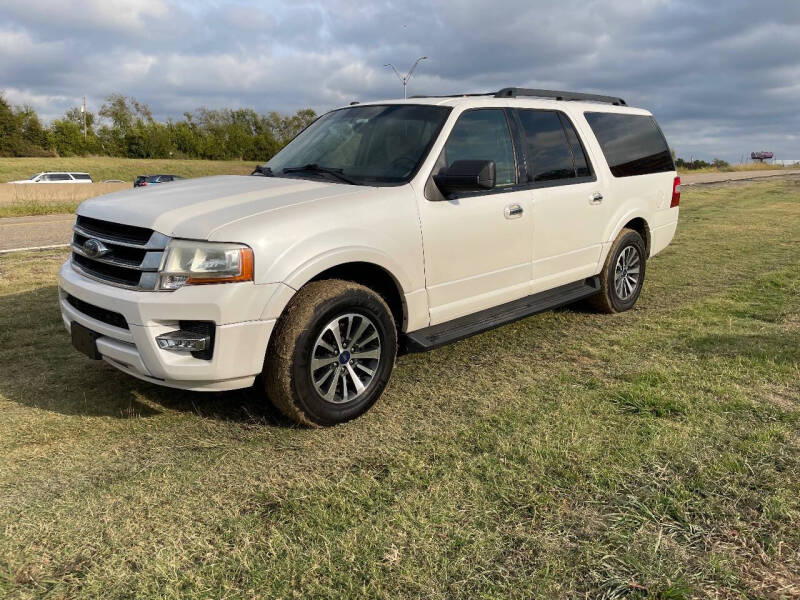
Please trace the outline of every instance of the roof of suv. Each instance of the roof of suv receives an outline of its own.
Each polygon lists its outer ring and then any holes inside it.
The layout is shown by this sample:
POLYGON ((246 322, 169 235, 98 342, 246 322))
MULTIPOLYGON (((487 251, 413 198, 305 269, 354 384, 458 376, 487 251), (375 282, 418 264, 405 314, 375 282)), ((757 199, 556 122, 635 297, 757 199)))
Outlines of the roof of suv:
POLYGON ((522 106, 551 107, 576 106, 582 110, 599 110, 611 112, 619 112, 645 114, 652 114, 647 110, 629 106, 622 98, 611 96, 573 92, 516 88, 505 88, 497 92, 441 96, 413 96, 405 100, 399 99, 354 103, 350 105, 391 104, 428 104, 433 105, 456 106, 467 104, 474 106, 506 106, 510 104, 522 106))

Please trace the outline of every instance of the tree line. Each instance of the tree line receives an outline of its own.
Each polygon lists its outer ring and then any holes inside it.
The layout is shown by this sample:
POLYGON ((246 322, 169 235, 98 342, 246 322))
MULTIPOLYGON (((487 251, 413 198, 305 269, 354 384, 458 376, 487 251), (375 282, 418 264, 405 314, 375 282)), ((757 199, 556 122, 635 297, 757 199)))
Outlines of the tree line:
POLYGON ((108 95, 97 114, 86 112, 86 138, 80 106, 71 108, 62 117, 44 125, 31 106, 13 106, 0 93, 0 156, 75 156, 100 155, 133 158, 194 158, 199 159, 267 161, 300 131, 317 117, 313 109, 303 109, 290 116, 277 113, 260 114, 251 109, 213 109, 199 108, 192 112, 186 112, 181 119, 162 122, 155 120, 149 107, 133 98, 118 94, 108 95))
POLYGON ((721 159, 715 158, 710 162, 699 159, 694 159, 687 161, 681 158, 677 158, 675 162, 678 169, 694 170, 713 167, 719 169, 725 169, 731 167, 728 162, 721 159))

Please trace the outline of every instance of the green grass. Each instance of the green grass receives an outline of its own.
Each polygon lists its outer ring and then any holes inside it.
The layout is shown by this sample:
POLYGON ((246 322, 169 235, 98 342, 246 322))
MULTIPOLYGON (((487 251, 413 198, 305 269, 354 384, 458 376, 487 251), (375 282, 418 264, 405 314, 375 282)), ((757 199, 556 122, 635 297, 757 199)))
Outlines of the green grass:
POLYGON ((45 204, 36 202, 21 202, 23 203, 4 204, 0 204, 0 218, 42 215, 65 214, 70 214, 75 212, 80 203, 78 202, 58 202, 45 204))
POLYGON ((206 395, 168 390, 138 382, 72 351, 57 312, 54 276, 63 251, 0 256, 0 596, 15 598, 509 598, 792 598, 800 591, 800 181, 689 189, 683 193, 681 222, 675 242, 649 265, 644 293, 635 310, 618 316, 597 315, 581 306, 546 313, 426 354, 402 357, 385 396, 364 418, 334 429, 306 430, 290 427, 251 392, 206 395))
POLYGON ((107 157, 37 158, 0 158, 0 182, 29 178, 33 174, 44 171, 75 171, 88 172, 95 182, 111 179, 120 179, 131 183, 137 175, 165 173, 174 174, 186 177, 196 177, 223 174, 250 174, 256 163, 252 161, 220 161, 165 159, 131 159, 107 157))

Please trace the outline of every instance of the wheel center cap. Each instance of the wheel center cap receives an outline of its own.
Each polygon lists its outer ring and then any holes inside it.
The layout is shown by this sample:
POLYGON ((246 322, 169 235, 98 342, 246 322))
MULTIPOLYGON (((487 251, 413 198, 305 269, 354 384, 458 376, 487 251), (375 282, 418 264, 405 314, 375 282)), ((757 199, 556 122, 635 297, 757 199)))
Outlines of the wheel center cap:
POLYGON ((351 353, 348 351, 343 351, 339 356, 338 360, 340 364, 344 365, 344 364, 348 363, 351 357, 351 353))

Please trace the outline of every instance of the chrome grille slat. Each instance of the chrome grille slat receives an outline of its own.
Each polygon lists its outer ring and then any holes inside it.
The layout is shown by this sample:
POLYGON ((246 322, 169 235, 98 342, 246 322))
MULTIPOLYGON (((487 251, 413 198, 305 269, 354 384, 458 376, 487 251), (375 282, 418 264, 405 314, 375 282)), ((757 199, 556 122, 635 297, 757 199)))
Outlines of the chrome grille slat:
POLYGON ((73 252, 72 266, 75 270, 88 278, 121 288, 140 290, 154 290, 158 279, 157 272, 161 264, 166 246, 170 238, 158 232, 143 228, 83 217, 79 217, 73 228, 74 232, 71 248, 73 252), (88 240, 96 240, 106 247, 103 251, 108 253, 93 257, 84 245, 88 240))
POLYGON ((152 250, 163 250, 169 240, 168 236, 155 232, 145 244, 137 243, 126 240, 108 236, 91 230, 82 228, 76 224, 73 226, 73 230, 84 237, 96 239, 105 243, 112 244, 123 247, 152 250))
POLYGON ((137 262, 120 259, 100 257, 92 257, 87 255, 80 245, 73 242, 70 246, 74 252, 94 261, 106 264, 143 271, 157 271, 160 265, 161 259, 163 255, 163 251, 155 252, 148 252, 143 261, 137 262))

